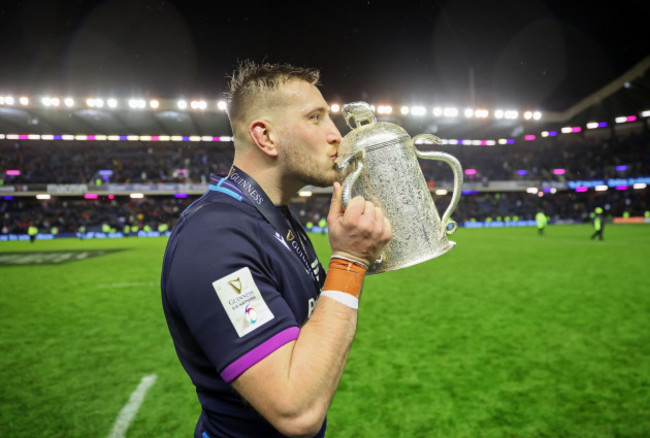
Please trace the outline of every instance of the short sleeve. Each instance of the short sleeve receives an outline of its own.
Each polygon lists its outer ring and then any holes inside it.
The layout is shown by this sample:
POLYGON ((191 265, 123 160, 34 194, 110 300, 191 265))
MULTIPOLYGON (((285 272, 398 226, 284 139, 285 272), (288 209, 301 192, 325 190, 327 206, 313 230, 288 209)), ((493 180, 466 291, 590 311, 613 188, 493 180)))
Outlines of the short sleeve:
MULTIPOLYGON (((177 349, 200 350, 225 381, 230 382, 247 369, 283 345, 297 338, 299 331, 298 324, 279 287, 279 283, 273 270, 271 256, 262 244, 260 222, 256 215, 242 213, 242 209, 226 203, 213 203, 205 206, 184 222, 166 256, 168 265, 164 288, 170 310, 181 323, 176 325, 177 330, 187 332, 174 335, 177 349)), ((192 360, 200 351, 186 351, 186 360, 192 360)))

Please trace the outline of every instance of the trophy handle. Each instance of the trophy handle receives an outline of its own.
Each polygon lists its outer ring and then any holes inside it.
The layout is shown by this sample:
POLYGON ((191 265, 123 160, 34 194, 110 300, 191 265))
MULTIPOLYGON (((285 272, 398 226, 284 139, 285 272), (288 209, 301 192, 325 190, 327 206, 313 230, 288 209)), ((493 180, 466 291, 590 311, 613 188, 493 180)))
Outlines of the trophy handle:
POLYGON ((343 182, 342 193, 342 200, 344 208, 347 208, 348 204, 351 199, 351 191, 363 168, 363 159, 365 155, 365 151, 361 150, 347 160, 345 162, 345 166, 349 165, 354 158, 357 165, 355 170, 347 176, 343 182))
POLYGON ((416 136, 412 139, 417 158, 438 160, 447 163, 452 168, 454 176, 454 188, 451 201, 443 215, 441 221, 445 228, 447 234, 451 234, 455 232, 457 228, 457 223, 449 218, 455 209, 459 201, 462 189, 463 179, 463 172, 461 164, 456 158, 449 154, 439 151, 419 151, 415 145, 415 142, 420 139, 426 139, 431 141, 435 144, 442 144, 442 141, 436 136, 428 134, 421 134, 416 136), (452 225, 452 229, 448 229, 448 225, 452 225))

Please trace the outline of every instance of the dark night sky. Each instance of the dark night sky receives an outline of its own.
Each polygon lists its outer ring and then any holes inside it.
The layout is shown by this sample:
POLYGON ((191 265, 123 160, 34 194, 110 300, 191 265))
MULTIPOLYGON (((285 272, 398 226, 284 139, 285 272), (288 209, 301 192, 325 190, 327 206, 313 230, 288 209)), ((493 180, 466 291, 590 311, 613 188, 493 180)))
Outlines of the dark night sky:
POLYGON ((650 54, 650 39, 646 17, 650 16, 650 2, 646 0, 589 3, 584 1, 484 0, 301 2, 237 1, 226 7, 217 1, 123 0, 90 1, 78 0, 7 0, 0 2, 0 93, 66 93, 77 95, 88 93, 112 93, 118 96, 141 95, 174 98, 178 96, 216 98, 225 90, 226 78, 238 59, 250 58, 319 68, 322 72, 323 92, 328 100, 348 101, 362 99, 377 103, 384 101, 395 104, 471 104, 470 71, 474 76, 475 104, 514 104, 536 106, 545 110, 562 110, 611 81, 650 54))

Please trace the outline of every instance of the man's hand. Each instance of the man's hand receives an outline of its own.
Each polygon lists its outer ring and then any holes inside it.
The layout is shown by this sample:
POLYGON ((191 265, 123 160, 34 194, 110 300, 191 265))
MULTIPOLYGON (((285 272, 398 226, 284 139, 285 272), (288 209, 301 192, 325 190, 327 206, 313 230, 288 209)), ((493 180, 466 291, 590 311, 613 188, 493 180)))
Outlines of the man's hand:
POLYGON ((329 232, 329 239, 333 254, 357 260, 369 265, 379 258, 382 251, 392 238, 392 233, 389 221, 385 218, 382 209, 359 195, 348 202, 347 210, 343 208, 342 199, 342 188, 340 183, 335 182, 331 204, 327 220, 329 232))

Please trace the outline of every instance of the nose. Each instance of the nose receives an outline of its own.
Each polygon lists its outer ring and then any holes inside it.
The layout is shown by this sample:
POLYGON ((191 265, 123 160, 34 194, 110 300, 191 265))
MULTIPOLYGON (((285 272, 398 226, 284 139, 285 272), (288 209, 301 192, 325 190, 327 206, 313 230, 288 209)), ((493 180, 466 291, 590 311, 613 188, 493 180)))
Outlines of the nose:
POLYGON ((331 118, 329 120, 329 124, 327 138, 327 142, 330 144, 336 144, 338 145, 341 141, 342 137, 338 129, 331 118))

